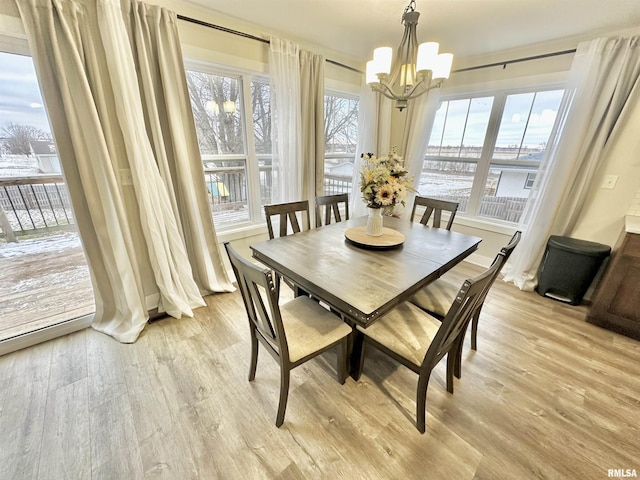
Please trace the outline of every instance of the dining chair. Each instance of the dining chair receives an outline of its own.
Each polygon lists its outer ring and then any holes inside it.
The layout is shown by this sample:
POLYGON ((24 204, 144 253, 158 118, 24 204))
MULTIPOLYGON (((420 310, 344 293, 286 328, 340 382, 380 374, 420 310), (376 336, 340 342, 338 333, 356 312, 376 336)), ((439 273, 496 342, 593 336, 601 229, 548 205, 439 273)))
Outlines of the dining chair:
MULTIPOLYGON (((309 200, 291 202, 267 205, 264 206, 265 215, 267 223, 269 238, 274 239, 273 217, 277 216, 279 221, 278 236, 281 237, 286 236, 290 233, 295 234, 303 231, 310 230, 309 207, 309 200)), ((290 279, 283 277, 279 274, 275 273, 275 279, 277 292, 279 293, 280 289, 281 278, 293 290, 296 297, 303 293, 290 279)))
POLYGON ((251 355, 249 381, 254 381, 257 365, 259 342, 279 364, 281 373, 279 401, 275 425, 280 428, 284 420, 289 388, 291 370, 335 346, 338 346, 337 367, 338 381, 343 385, 346 379, 347 343, 352 329, 333 314, 306 296, 297 297, 282 305, 279 303, 272 272, 268 269, 261 268, 242 257, 226 242, 225 247, 237 280, 249 321, 251 340, 251 355))
MULTIPOLYGON (((424 287, 411 297, 409 301, 428 313, 440 319, 444 318, 458 291, 456 283, 445 275, 430 283, 424 287)), ((489 290, 488 288, 483 297, 477 306, 472 318, 471 329, 471 348, 477 351, 477 332, 479 317, 487 294, 489 290)), ((518 244, 521 238, 521 231, 516 231, 506 246, 501 249, 498 255, 503 254, 505 264, 511 254, 518 244)), ((492 284, 500 274, 500 269, 490 283, 492 284)))
POLYGON ((412 223, 414 221, 415 213, 418 206, 424 206, 425 210, 419 222, 426 226, 433 214, 432 226, 435 228, 440 228, 442 219, 442 212, 444 211, 449 212, 449 218, 446 227, 447 230, 451 230, 455 216, 457 212, 459 204, 458 202, 448 201, 420 196, 415 196, 410 219, 412 223))
POLYGON ((316 228, 323 226, 323 217, 324 219, 324 225, 330 224, 332 220, 332 212, 335 222, 341 222, 340 204, 344 204, 344 208, 345 220, 349 220, 349 201, 348 194, 344 194, 328 195, 316 197, 315 201, 316 219, 316 228))
POLYGON ((291 233, 293 234, 310 229, 309 210, 309 204, 308 200, 266 205, 264 207, 269 236, 270 240, 275 238, 273 226, 273 217, 277 216, 279 219, 279 227, 278 236, 282 237, 291 233), (288 231, 290 226, 291 232, 288 231))
POLYGON ((458 345, 462 340, 468 324, 482 295, 496 272, 502 265, 502 260, 494 262, 489 269, 472 279, 465 280, 461 287, 455 300, 442 321, 428 314, 410 302, 404 302, 366 328, 357 325, 354 343, 354 351, 360 354, 354 378, 358 379, 362 373, 367 345, 371 345, 418 374, 416 402, 416 427, 421 433, 425 433, 426 399, 427 389, 432 369, 447 355, 446 381, 447 391, 453 394, 453 379, 457 359, 458 345))

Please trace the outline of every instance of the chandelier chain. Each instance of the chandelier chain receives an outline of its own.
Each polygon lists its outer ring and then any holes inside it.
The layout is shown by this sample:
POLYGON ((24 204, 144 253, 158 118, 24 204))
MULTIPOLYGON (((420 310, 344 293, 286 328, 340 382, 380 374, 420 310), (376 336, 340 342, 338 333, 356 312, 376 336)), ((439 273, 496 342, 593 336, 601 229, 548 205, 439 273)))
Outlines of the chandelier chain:
POLYGON ((410 12, 414 12, 416 7, 416 3, 415 0, 410 0, 410 2, 406 7, 404 11, 404 13, 401 20, 401 24, 404 24, 405 21, 404 14, 406 14, 410 12))

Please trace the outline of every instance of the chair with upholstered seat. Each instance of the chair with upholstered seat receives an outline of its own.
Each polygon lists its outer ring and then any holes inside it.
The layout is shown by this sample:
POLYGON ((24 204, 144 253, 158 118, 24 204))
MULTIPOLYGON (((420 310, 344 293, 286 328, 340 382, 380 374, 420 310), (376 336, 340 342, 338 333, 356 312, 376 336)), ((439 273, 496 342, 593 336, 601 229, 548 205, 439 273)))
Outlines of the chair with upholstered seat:
MULTIPOLYGON (((308 200, 275 204, 265 205, 264 210, 267 223, 269 238, 275 239, 273 220, 274 217, 278 217, 278 237, 286 236, 290 233, 295 234, 303 231, 310 230, 309 207, 308 200)), ((276 273, 275 275, 277 291, 280 292, 280 282, 281 278, 293 290, 295 295, 297 296, 303 293, 291 280, 276 273)))
POLYGON ((338 194, 334 195, 328 195, 316 197, 315 201, 316 215, 316 228, 332 223, 332 216, 335 222, 341 222, 342 218, 340 210, 340 204, 344 204, 343 208, 345 220, 349 220, 349 201, 348 194, 338 194))
POLYGON ((279 427, 283 424, 287 402, 291 370, 334 346, 338 347, 337 373, 339 382, 344 385, 346 376, 347 342, 352 329, 330 312, 308 297, 300 296, 280 306, 271 270, 260 268, 239 255, 227 242, 225 246, 241 293, 249 321, 251 340, 251 357, 249 381, 253 381, 255 377, 258 355, 259 342, 279 364, 281 372, 279 404, 275 424, 279 427))
MULTIPOLYGON (((415 294, 410 298, 410 302, 415 304, 423 310, 440 319, 444 318, 458 291, 457 287, 457 283, 450 279, 446 275, 430 283, 415 294)), ((479 303, 474 313, 471 325, 471 349, 477 350, 477 332, 479 317, 487 294, 489 290, 489 288, 479 303)), ((521 237, 521 232, 517 231, 506 246, 502 248, 500 252, 505 258, 505 263, 519 242, 521 237)), ((501 271, 497 271, 491 283, 493 283, 499 275, 501 271)))
POLYGON ((450 231, 459 206, 458 202, 447 201, 443 200, 420 196, 416 196, 414 202, 410 218, 410 221, 414 221, 416 210, 418 206, 422 206, 426 208, 419 222, 427 226, 433 214, 432 226, 435 228, 441 228, 442 214, 444 212, 449 212, 449 218, 447 222, 446 229, 450 231))
POLYGON ((418 380, 416 402, 416 426, 421 433, 425 432, 426 396, 431 371, 447 355, 446 383, 448 392, 453 393, 453 379, 457 359, 458 345, 463 339, 464 333, 477 305, 495 273, 502 265, 503 257, 501 253, 489 269, 472 279, 466 280, 462 285, 455 300, 442 321, 430 315, 409 302, 405 302, 366 328, 358 326, 355 342, 354 351, 360 351, 359 367, 355 373, 355 378, 359 377, 362 371, 366 347, 370 344, 419 375, 418 380))

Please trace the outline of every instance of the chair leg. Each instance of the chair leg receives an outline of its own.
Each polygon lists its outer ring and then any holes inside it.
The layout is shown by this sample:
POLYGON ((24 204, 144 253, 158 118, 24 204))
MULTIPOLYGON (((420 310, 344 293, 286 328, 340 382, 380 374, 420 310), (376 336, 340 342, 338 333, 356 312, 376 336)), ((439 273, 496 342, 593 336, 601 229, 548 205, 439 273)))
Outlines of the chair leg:
POLYGON ((258 348, 259 350, 258 340, 256 336, 255 331, 251 330, 251 357, 249 377, 249 381, 253 381, 255 377, 257 365, 258 355, 258 348))
POLYGON ((283 424, 285 413, 288 397, 289 386, 290 380, 290 370, 282 365, 281 367, 281 376, 280 395, 277 415, 276 422, 276 426, 279 427, 283 424))
POLYGON ((453 373, 457 379, 461 379, 461 365, 464 340, 466 333, 466 328, 460 333, 459 338, 455 342, 450 353, 454 355, 453 360, 453 373))
POLYGON ((452 348, 447 355, 446 376, 446 388, 449 393, 454 394, 454 385, 453 381, 456 362, 457 356, 457 345, 454 344, 452 348))
POLYGON ((477 334, 478 322, 480 314, 481 308, 478 308, 474 314, 472 318, 471 342, 471 347, 473 351, 477 350, 477 334))
POLYGON ((337 366, 337 370, 338 380, 340 384, 344 384, 346 380, 347 372, 347 367, 346 363, 347 361, 348 337, 345 337, 338 345, 337 366))
POLYGON ((454 370, 453 372, 456 378, 461 379, 461 363, 462 355, 464 340, 464 336, 462 336, 458 342, 455 348, 454 366, 454 370))
POLYGON ((420 433, 424 433, 426 429, 426 398, 427 390, 431 372, 430 371, 427 373, 419 376, 418 384, 417 389, 416 412, 416 426, 420 433))

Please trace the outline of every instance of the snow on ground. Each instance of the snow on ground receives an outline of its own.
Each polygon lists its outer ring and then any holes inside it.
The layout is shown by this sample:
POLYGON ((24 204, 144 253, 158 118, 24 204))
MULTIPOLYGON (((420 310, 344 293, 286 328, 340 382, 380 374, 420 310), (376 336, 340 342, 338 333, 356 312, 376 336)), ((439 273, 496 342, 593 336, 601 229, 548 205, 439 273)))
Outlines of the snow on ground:
POLYGON ((62 208, 53 208, 45 206, 41 209, 23 209, 15 211, 5 211, 6 216, 13 231, 18 232, 23 231, 27 232, 32 229, 50 227, 58 225, 68 225, 74 223, 71 210, 66 211, 62 208))
POLYGON ((76 232, 65 232, 65 233, 53 235, 45 237, 30 239, 21 239, 17 242, 7 243, 0 246, 0 258, 11 258, 37 254, 55 252, 64 254, 66 250, 81 248, 80 238, 76 232))
POLYGON ((73 289, 76 285, 86 283, 89 278, 88 266, 76 266, 60 272, 48 272, 43 275, 33 278, 29 278, 23 279, 14 284, 11 288, 12 293, 32 291, 54 285, 56 288, 73 289))
POLYGON ((29 176, 39 174, 40 172, 37 158, 21 155, 6 155, 4 156, 0 156, 0 177, 12 177, 29 176))

